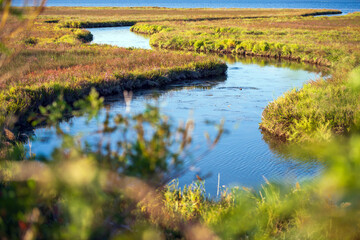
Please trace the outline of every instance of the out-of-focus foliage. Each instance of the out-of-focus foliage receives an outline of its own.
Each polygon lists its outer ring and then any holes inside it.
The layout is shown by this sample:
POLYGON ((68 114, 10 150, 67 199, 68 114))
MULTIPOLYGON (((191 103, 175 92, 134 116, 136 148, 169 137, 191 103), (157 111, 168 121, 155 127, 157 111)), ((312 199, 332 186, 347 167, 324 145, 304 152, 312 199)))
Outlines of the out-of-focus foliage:
POLYGON ((222 239, 357 239, 359 235, 359 207, 360 198, 359 194, 360 154, 359 148, 360 144, 360 137, 355 133, 352 137, 339 139, 325 145, 309 146, 306 149, 319 157, 325 164, 323 171, 319 176, 309 182, 297 183, 293 185, 282 185, 271 183, 266 180, 264 186, 258 190, 243 188, 223 189, 220 200, 216 201, 204 197, 204 191, 199 183, 181 190, 176 184, 170 185, 164 192, 166 206, 170 214, 179 214, 188 221, 200 221, 210 228, 222 239))
MULTIPOLYGON (((192 122, 179 128, 173 128, 166 117, 162 116, 157 108, 149 107, 144 113, 133 115, 117 115, 111 118, 109 113, 100 131, 105 140, 107 135, 116 133, 123 134, 115 148, 108 144, 101 144, 94 148, 61 131, 59 127, 58 133, 63 139, 63 145, 55 151, 49 159, 42 158, 41 162, 28 160, 19 162, 2 160, 1 165, 0 231, 2 235, 14 240, 26 236, 32 238, 81 239, 105 238, 116 239, 135 239, 148 237, 154 239, 186 237, 190 239, 201 239, 205 235, 211 239, 356 239, 359 233, 359 182, 358 177, 360 173, 360 138, 357 134, 322 145, 306 148, 325 163, 323 171, 318 177, 310 182, 297 183, 293 186, 270 183, 266 179, 263 187, 258 190, 244 188, 222 189, 218 199, 208 198, 203 182, 195 182, 189 186, 179 187, 177 180, 163 185, 183 162, 187 148, 191 142, 192 122), (135 134, 130 138, 126 138, 128 134, 135 134)), ((93 90, 92 95, 75 105, 82 106, 82 114, 94 115, 94 110, 90 106, 102 106, 102 101, 93 90)), ((53 123, 52 114, 59 115, 55 107, 59 102, 43 109, 45 119, 53 123)), ((17 148, 16 152, 25 150, 17 148)), ((15 154, 20 157, 26 154, 15 154)), ((79 109, 73 112, 79 114, 79 109)))
MULTIPOLYGON (((114 238, 131 229, 149 216, 165 219, 167 215, 162 206, 161 194, 155 192, 155 188, 164 186, 182 167, 183 159, 187 157, 188 148, 192 141, 191 133, 194 126, 191 120, 177 128, 173 127, 167 117, 161 115, 158 108, 150 106, 142 113, 131 115, 119 115, 113 116, 108 112, 101 128, 96 133, 100 137, 99 144, 92 145, 66 133, 60 127, 59 122, 65 114, 87 115, 89 120, 98 115, 98 111, 103 107, 103 100, 94 89, 88 97, 75 103, 75 110, 66 104, 60 95, 59 100, 46 107, 40 108, 43 117, 39 119, 55 126, 58 134, 63 140, 61 147, 55 150, 50 158, 30 156, 23 148, 8 145, 4 151, 8 152, 7 156, 22 156, 15 159, 1 160, 0 235, 13 239, 18 239, 28 234, 35 238, 85 239, 92 238, 114 238), (136 210, 139 202, 149 209, 145 212, 136 210), (112 136, 119 136, 119 140, 115 143, 105 140, 112 136), (30 161, 34 158, 42 161, 30 161), (161 211, 163 215, 156 213, 161 211)), ((169 226, 175 227, 185 235, 188 228, 181 218, 174 215, 168 218, 169 222, 162 221, 159 227, 167 228, 169 226)))

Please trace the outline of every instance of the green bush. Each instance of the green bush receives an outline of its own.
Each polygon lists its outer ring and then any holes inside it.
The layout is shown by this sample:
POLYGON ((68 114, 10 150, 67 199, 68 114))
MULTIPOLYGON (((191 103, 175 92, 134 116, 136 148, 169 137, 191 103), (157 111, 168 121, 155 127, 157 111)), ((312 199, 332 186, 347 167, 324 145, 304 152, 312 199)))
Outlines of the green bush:
POLYGON ((252 51, 254 47, 255 43, 254 45, 254 42, 246 40, 247 41, 242 41, 240 45, 240 46, 244 48, 244 50, 248 51, 252 51))
POLYGON ((26 40, 24 41, 26 45, 36 45, 38 43, 38 39, 33 37, 29 37, 31 38, 24 39, 26 40))
POLYGON ((78 30, 75 32, 77 39, 78 39, 82 42, 84 43, 91 42, 93 40, 93 36, 90 31, 84 30, 78 30))
POLYGON ((195 42, 194 45, 195 50, 200 50, 200 48, 204 46, 204 41, 203 40, 199 40, 195 42))
POLYGON ((291 48, 289 46, 285 45, 284 45, 281 50, 282 55, 288 56, 292 54, 291 48))

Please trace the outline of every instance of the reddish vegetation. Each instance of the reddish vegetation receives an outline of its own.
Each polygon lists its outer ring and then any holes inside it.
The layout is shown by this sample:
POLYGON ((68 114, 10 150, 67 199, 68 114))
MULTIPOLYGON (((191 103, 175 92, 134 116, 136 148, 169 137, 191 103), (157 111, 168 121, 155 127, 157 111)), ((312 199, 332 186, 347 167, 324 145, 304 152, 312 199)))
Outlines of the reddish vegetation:
MULTIPOLYGON (((10 86, 34 86, 41 85, 45 83, 80 81, 80 80, 110 77, 115 73, 121 75, 132 73, 144 73, 157 70, 162 70, 186 66, 194 62, 203 62, 210 59, 207 57, 190 54, 183 54, 172 52, 167 53, 147 50, 128 50, 123 48, 109 47, 103 47, 94 45, 94 46, 65 47, 59 46, 58 49, 50 50, 42 50, 34 48, 26 51, 17 56, 11 64, 3 69, 11 69, 16 66, 27 66, 23 72, 14 73, 13 77, 2 83, 2 89, 7 88, 10 86), (31 62, 27 62, 30 58, 31 62)), ((216 58, 209 58, 214 62, 216 58)))

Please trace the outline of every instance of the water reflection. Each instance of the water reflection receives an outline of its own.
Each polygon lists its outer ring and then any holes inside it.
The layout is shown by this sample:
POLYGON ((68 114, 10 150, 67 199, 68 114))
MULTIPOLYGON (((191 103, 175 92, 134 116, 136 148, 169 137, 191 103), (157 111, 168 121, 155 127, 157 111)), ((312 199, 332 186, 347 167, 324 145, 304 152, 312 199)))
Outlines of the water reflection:
POLYGON ((320 66, 312 64, 308 64, 300 62, 284 60, 282 59, 277 59, 269 57, 264 57, 248 56, 227 54, 227 55, 220 54, 216 54, 216 56, 218 56, 222 59, 227 63, 229 64, 233 64, 237 62, 240 62, 245 65, 252 64, 254 64, 265 67, 267 66, 271 66, 279 68, 287 68, 295 71, 298 70, 303 70, 311 72, 321 73, 322 76, 326 76, 331 73, 330 72, 330 68, 325 66, 320 66))

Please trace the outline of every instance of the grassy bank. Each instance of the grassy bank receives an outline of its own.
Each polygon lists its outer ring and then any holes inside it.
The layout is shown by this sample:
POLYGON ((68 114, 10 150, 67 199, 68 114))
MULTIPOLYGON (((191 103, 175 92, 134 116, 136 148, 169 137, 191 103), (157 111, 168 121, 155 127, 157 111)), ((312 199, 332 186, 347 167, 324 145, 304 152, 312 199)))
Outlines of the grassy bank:
MULTIPOLYGON (((160 87, 175 81, 180 81, 186 79, 196 79, 215 76, 224 75, 226 70, 226 65, 214 57, 201 56, 194 54, 167 52, 156 52, 137 49, 127 49, 109 46, 92 45, 86 44, 92 40, 92 34, 87 30, 67 27, 55 19, 49 19, 40 17, 34 21, 32 28, 5 39, 7 54, 15 54, 10 58, 5 60, 2 65, 0 71, 1 80, 0 84, 1 124, 6 124, 10 116, 15 116, 19 118, 17 124, 25 123, 27 114, 37 110, 39 106, 46 105, 55 100, 60 93, 64 93, 64 98, 67 102, 71 103, 87 95, 91 88, 95 88, 101 95, 108 95, 120 93, 124 90, 130 90, 142 88, 160 87)), ((21 27, 22 21, 12 16, 6 23, 5 29, 9 31, 21 27)))
MULTIPOLYGON (((64 48, 68 50, 70 46, 77 46, 92 40, 92 35, 87 31, 79 28, 88 27, 133 25, 132 31, 151 35, 150 45, 164 49, 179 50, 185 50, 197 52, 281 58, 327 66, 331 66, 334 70, 332 79, 323 83, 311 84, 302 90, 306 94, 294 93, 286 94, 285 99, 271 104, 264 112, 261 128, 266 131, 283 139, 299 141, 313 138, 314 132, 323 131, 321 135, 326 136, 330 133, 348 133, 354 124, 357 106, 354 96, 347 100, 348 93, 339 100, 347 105, 343 108, 335 104, 337 98, 326 100, 334 106, 318 112, 326 103, 320 100, 316 103, 310 99, 324 99, 323 95, 335 97, 327 92, 338 92, 342 96, 346 93, 346 74, 359 64, 360 48, 359 42, 360 36, 360 15, 356 13, 344 16, 328 17, 311 17, 319 14, 337 12, 330 10, 275 9, 195 9, 145 8, 88 8, 48 7, 36 20, 33 28, 14 41, 10 41, 10 46, 23 46, 27 49, 35 48, 44 50, 64 48)), ((10 22, 9 27, 16 25, 16 21, 10 22)))
MULTIPOLYGON (((31 48, 35 46, 39 48, 48 49, 56 48, 62 45, 79 45, 85 43, 91 42, 93 38, 92 34, 88 31, 84 29, 67 28, 59 26, 56 22, 45 20, 40 20, 38 19, 34 21, 33 26, 25 31, 21 31, 17 34, 13 36, 10 36, 4 39, 6 46, 10 51, 14 51, 16 52, 20 49, 24 49, 31 48)), ((5 30, 2 35, 6 35, 7 33, 20 27, 22 27, 23 22, 13 17, 6 22, 5 26, 5 30)))
POLYGON ((48 50, 33 48, 22 52, 10 63, 2 68, 2 75, 7 75, 19 66, 24 66, 23 70, 12 73, 12 76, 1 83, 0 99, 2 115, 1 119, 2 123, 10 115, 21 116, 32 111, 36 111, 39 106, 49 104, 56 99, 59 94, 63 92, 65 101, 71 103, 87 95, 91 88, 95 88, 102 96, 120 93, 125 90, 132 90, 142 88, 160 87, 174 81, 178 81, 186 79, 197 79, 207 77, 223 75, 226 71, 226 65, 215 58, 183 53, 169 53, 140 50, 131 50, 107 46, 84 45, 79 47, 70 46, 66 48, 62 46, 57 49, 48 50))
POLYGON ((245 19, 193 22, 189 23, 181 21, 169 21, 153 23, 139 23, 132 27, 132 31, 147 34, 152 34, 151 40, 151 44, 156 47, 170 49, 207 52, 228 53, 247 55, 272 56, 326 65, 331 65, 339 60, 343 57, 360 51, 357 42, 360 40, 359 25, 360 16, 354 14, 349 16, 329 17, 314 18, 312 17, 282 17, 251 19, 245 19))
POLYGON ((139 23, 131 27, 132 31, 151 35, 150 42, 152 46, 165 49, 182 50, 211 53, 210 52, 281 58, 333 67, 331 79, 313 81, 300 90, 291 91, 272 103, 265 109, 260 128, 284 140, 299 141, 315 141, 319 138, 327 139, 334 134, 348 134, 357 124, 356 118, 359 107, 358 102, 359 94, 349 89, 347 85, 348 75, 360 62, 360 16, 357 12, 346 16, 326 17, 284 17, 226 20, 193 22, 175 21, 165 21, 154 23, 139 23))

